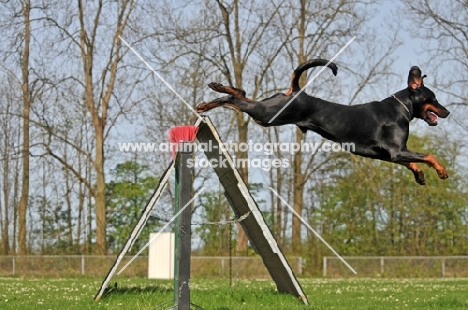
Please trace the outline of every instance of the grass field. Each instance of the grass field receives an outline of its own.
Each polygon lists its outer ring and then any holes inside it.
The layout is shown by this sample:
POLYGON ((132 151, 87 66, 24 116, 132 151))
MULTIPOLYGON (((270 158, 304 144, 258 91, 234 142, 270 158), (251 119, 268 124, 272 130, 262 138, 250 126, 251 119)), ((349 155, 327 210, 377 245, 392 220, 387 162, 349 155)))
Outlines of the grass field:
MULTIPOLYGON (((191 301, 205 309, 227 310, 248 309, 342 309, 350 310, 355 309, 468 309, 468 279, 414 279, 388 280, 356 279, 350 280, 300 279, 301 284, 309 299, 311 306, 305 306, 298 300, 290 295, 278 294, 274 283, 269 280, 235 280, 231 289, 228 280, 211 280, 193 279, 191 285, 191 301)), ((94 302, 93 298, 101 283, 101 280, 84 278, 68 279, 34 279, 0 278, 0 309, 133 309, 168 309, 172 303, 161 304, 173 298, 172 282, 141 279, 118 279, 118 287, 103 296, 99 302, 94 302)), ((116 281, 111 281, 113 287, 116 281)))

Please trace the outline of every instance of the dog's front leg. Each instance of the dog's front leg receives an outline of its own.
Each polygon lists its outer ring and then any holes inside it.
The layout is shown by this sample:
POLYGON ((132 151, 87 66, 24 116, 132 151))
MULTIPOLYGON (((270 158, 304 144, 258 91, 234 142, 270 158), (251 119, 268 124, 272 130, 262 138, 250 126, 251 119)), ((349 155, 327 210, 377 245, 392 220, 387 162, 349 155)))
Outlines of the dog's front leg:
POLYGON ((413 174, 417 183, 421 185, 426 185, 424 173, 423 171, 416 163, 412 162, 397 162, 397 164, 400 164, 404 166, 413 172, 413 174))
POLYGON ((396 153, 398 154, 393 154, 391 161, 405 166, 412 171, 417 181, 423 171, 414 163, 419 162, 425 163, 429 166, 435 169, 440 179, 445 179, 449 177, 446 170, 438 161, 433 155, 428 155, 410 151, 406 149, 406 150, 396 153))
POLYGON ((438 175, 440 179, 447 179, 448 177, 447 171, 446 170, 438 161, 433 155, 426 155, 423 160, 424 160, 425 163, 436 170, 438 175))

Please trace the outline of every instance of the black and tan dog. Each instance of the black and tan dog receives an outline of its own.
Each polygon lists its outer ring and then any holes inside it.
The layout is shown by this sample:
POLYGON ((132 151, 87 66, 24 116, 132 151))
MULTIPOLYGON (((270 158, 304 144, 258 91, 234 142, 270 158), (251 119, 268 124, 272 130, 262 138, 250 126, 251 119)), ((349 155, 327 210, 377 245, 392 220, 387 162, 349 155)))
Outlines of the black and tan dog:
POLYGON ((445 169, 434 156, 419 153, 408 150, 406 146, 409 134, 409 122, 414 118, 422 119, 431 126, 436 126, 438 117, 445 118, 451 113, 437 101, 434 93, 423 84, 424 77, 418 67, 414 66, 410 69, 408 79, 408 87, 381 101, 376 101, 358 105, 347 106, 330 102, 308 95, 300 90, 299 83, 300 75, 306 70, 313 67, 327 65, 336 76, 337 70, 336 65, 322 59, 315 59, 302 64, 293 72, 290 89, 285 93, 280 93, 260 101, 255 101, 245 97, 245 91, 215 83, 208 84, 211 89, 229 95, 211 101, 199 104, 196 111, 204 112, 220 106, 228 106, 248 114, 259 124, 266 127, 288 124, 295 124, 304 132, 311 130, 330 140, 341 143, 354 143, 354 154, 395 163, 403 165, 412 171, 417 182, 421 185, 425 184, 424 173, 416 163, 425 163, 436 170, 440 179, 446 179, 448 175, 445 169))

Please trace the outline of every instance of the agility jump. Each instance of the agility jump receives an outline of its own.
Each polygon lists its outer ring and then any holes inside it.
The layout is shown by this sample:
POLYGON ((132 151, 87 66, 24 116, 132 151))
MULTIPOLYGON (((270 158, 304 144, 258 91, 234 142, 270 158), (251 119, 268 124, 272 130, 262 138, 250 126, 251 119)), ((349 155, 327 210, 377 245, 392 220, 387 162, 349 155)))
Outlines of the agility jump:
MULTIPOLYGON (((221 165, 213 168, 219 180, 225 191, 225 195, 237 218, 240 218, 248 214, 240 223, 247 235, 252 246, 261 257, 270 275, 276 284, 278 292, 291 294, 299 298, 304 304, 309 305, 308 300, 286 258, 279 247, 259 208, 237 170, 231 157, 224 148, 218 133, 208 117, 204 116, 202 120, 198 119, 194 126, 199 127, 195 138, 202 143, 212 143, 214 147, 204 151, 209 160, 214 158, 219 159, 220 155, 229 165, 221 165)), ((140 218, 107 274, 94 298, 97 302, 102 297, 109 283, 122 260, 140 234, 161 194, 168 181, 170 175, 175 169, 175 164, 173 160, 162 176, 156 189, 143 210, 140 218)), ((191 187, 188 191, 191 196, 191 187)))

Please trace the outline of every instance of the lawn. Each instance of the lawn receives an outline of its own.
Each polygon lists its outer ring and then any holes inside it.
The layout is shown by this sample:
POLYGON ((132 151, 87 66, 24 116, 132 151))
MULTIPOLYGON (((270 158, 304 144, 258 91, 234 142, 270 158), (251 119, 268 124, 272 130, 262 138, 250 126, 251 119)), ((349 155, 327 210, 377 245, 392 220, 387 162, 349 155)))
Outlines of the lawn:
MULTIPOLYGON (((337 280, 321 279, 300 279, 301 284, 309 299, 311 306, 305 306, 297 299, 289 295, 277 293, 273 282, 269 280, 235 280, 231 289, 228 280, 193 279, 191 285, 191 301, 205 309, 229 310, 244 309, 350 309, 468 309, 468 279, 400 279, 396 280, 384 279, 380 280, 368 279, 337 280)), ((118 285, 102 297, 99 302, 94 302, 93 298, 102 280, 85 278, 67 279, 34 279, 0 278, 0 309, 146 309, 168 309, 173 296, 172 282, 141 279, 118 279, 111 282, 113 287, 117 280, 118 285)))

